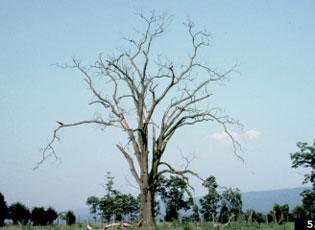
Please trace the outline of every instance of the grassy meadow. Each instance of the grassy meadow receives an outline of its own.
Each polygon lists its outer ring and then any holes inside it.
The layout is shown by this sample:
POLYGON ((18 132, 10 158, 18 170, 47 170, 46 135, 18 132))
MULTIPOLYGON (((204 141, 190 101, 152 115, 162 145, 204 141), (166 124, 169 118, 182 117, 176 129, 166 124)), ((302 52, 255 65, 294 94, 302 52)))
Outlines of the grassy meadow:
MULTIPOLYGON (((153 228, 147 230, 169 230, 176 229, 181 230, 179 229, 188 230, 222 230, 220 229, 229 230, 239 230, 237 229, 244 230, 262 229, 279 230, 294 230, 294 223, 286 223, 282 225, 274 224, 260 224, 250 223, 252 224, 244 223, 240 223, 236 222, 226 226, 216 226, 216 227, 211 224, 181 224, 160 224, 153 228)), ((62 225, 40 226, 7 226, 0 228, 2 230, 29 230, 27 229, 34 230, 73 230, 78 229, 80 230, 87 229, 85 224, 77 224, 72 226, 62 225)), ((96 225, 90 225, 96 229, 100 229, 100 225, 94 226, 96 225)), ((134 230, 138 228, 129 228, 127 229, 134 230)), ((142 229, 145 230, 147 229, 142 229)))

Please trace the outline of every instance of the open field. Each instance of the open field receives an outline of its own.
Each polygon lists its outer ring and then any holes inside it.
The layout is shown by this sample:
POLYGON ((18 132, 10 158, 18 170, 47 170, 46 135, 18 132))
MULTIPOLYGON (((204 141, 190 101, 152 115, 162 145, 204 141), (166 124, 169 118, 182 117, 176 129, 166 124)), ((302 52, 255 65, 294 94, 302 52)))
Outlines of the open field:
MULTIPOLYGON (((233 223, 227 226, 221 226, 215 227, 209 224, 182 224, 158 225, 151 230, 170 230, 174 229, 193 230, 219 230, 223 229, 230 230, 239 230, 237 229, 244 230, 262 229, 279 230, 294 230, 294 223, 287 223, 282 225, 268 224, 270 225, 262 224, 257 224, 237 223, 233 223)), ((2 230, 29 230, 27 229, 34 230, 73 230, 77 229, 81 230, 86 229, 86 225, 82 224, 78 224, 72 226, 60 225, 56 225, 40 227, 40 226, 36 227, 32 226, 8 226, 0 228, 2 230)))

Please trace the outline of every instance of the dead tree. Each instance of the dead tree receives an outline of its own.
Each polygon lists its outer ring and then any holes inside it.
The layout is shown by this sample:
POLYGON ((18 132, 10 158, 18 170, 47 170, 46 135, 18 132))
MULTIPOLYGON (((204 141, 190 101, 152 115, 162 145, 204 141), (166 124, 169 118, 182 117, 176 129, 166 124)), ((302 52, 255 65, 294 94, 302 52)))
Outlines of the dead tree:
POLYGON ((213 95, 208 91, 208 86, 212 83, 223 80, 234 70, 235 66, 223 73, 219 73, 198 59, 199 50, 209 45, 209 34, 204 31, 195 31, 194 23, 190 22, 185 24, 191 43, 191 53, 186 63, 179 65, 160 56, 154 58, 152 54, 153 43, 165 32, 167 17, 153 15, 149 17, 141 16, 146 28, 139 39, 125 39, 131 46, 130 50, 121 53, 115 57, 105 58, 101 54, 92 66, 83 66, 79 60, 73 58, 73 63, 67 67, 79 70, 83 74, 84 79, 95 99, 89 105, 99 105, 104 111, 103 116, 96 119, 86 120, 71 123, 59 122, 51 140, 43 150, 43 157, 39 165, 49 156, 57 156, 54 149, 54 144, 59 138, 58 134, 61 129, 90 124, 99 126, 117 128, 127 135, 127 144, 117 144, 117 147, 127 161, 131 173, 139 188, 141 196, 140 219, 145 226, 154 225, 153 210, 153 204, 156 182, 159 176, 166 173, 178 175, 186 179, 188 174, 197 176, 199 175, 188 168, 182 169, 177 169, 163 159, 169 141, 181 127, 191 126, 203 122, 219 123, 230 138, 236 155, 237 142, 228 131, 228 125, 238 123, 226 116, 221 114, 219 108, 205 109, 204 103, 213 95), (110 85, 111 92, 102 92, 97 89, 96 78, 100 78, 110 85))

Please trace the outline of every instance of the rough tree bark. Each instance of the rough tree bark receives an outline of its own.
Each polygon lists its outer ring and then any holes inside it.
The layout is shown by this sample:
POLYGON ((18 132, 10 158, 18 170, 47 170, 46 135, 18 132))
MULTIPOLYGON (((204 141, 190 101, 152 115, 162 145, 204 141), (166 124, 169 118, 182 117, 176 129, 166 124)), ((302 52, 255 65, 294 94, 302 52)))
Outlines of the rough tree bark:
POLYGON ((89 120, 84 120, 72 123, 58 122, 58 127, 54 130, 52 139, 43 150, 43 157, 37 166, 43 163, 48 156, 57 156, 54 149, 54 144, 59 138, 58 134, 61 129, 89 124, 93 124, 104 127, 111 127, 120 129, 126 134, 128 141, 126 145, 117 143, 117 147, 127 161, 130 171, 138 186, 141 197, 140 218, 142 225, 148 226, 154 224, 153 209, 156 182, 159 176, 166 173, 175 174, 187 179, 187 173, 198 177, 198 175, 187 167, 181 170, 176 169, 167 162, 162 161, 168 143, 178 129, 202 122, 214 122, 220 124, 231 140, 236 156, 236 149, 238 144, 228 130, 227 125, 238 123, 228 117, 220 114, 220 110, 216 108, 206 109, 200 105, 212 95, 207 88, 209 84, 223 80, 234 70, 235 66, 224 73, 218 73, 206 64, 197 60, 200 49, 208 45, 209 34, 204 31, 195 31, 193 23, 189 22, 185 24, 191 41, 192 52, 185 65, 177 65, 165 58, 162 62, 160 56, 154 61, 151 52, 153 42, 164 33, 167 20, 167 16, 157 16, 153 14, 149 17, 140 16, 145 25, 145 30, 139 40, 124 38, 131 46, 131 51, 122 52, 117 57, 105 58, 100 55, 94 65, 87 67, 82 65, 79 60, 73 58, 73 64, 65 66, 79 70, 83 74, 84 79, 95 98, 90 104, 100 106, 108 117, 89 120), (96 77, 102 77, 107 84, 111 84, 112 93, 105 95, 99 91, 94 83, 96 77), (198 77, 194 74, 198 72, 198 77))

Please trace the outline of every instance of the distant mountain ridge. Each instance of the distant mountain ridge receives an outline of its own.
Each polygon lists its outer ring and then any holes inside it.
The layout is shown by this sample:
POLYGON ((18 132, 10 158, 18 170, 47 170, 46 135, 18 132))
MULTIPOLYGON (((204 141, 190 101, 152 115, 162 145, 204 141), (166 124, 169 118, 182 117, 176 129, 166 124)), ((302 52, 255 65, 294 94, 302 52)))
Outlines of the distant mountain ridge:
POLYGON ((297 187, 299 188, 280 189, 276 190, 264 191, 248 192, 242 193, 243 209, 244 210, 249 209, 251 208, 257 210, 255 211, 263 212, 265 213, 270 211, 271 210, 274 203, 283 204, 288 204, 291 210, 296 206, 302 203, 302 198, 299 194, 305 189, 307 189, 307 187, 297 187))
MULTIPOLYGON (((270 211, 275 203, 281 204, 288 204, 291 212, 294 207, 302 203, 302 198, 299 194, 308 187, 296 187, 298 188, 281 189, 264 191, 246 192, 242 193, 243 208, 244 212, 247 209, 253 209, 260 212, 266 213, 270 211)), ((74 210, 80 222, 92 221, 92 216, 89 212, 89 208, 87 206, 74 210)), ((165 211, 165 207, 162 206, 160 210, 163 216, 165 211)), ((201 197, 196 197, 194 200, 198 201, 201 197)))

